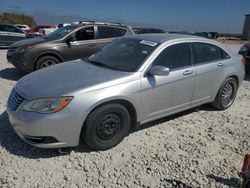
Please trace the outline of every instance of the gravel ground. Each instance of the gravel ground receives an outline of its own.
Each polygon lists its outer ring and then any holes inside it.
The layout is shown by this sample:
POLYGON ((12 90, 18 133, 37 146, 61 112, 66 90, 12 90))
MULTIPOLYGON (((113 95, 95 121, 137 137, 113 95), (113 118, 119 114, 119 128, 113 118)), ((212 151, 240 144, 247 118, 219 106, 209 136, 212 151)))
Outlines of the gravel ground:
MULTIPOLYGON (((249 110, 250 102, 250 76, 246 77, 238 93, 237 99, 231 108, 225 111, 216 111, 208 105, 202 106, 176 115, 143 125, 141 129, 131 134, 123 140, 123 142, 116 147, 107 151, 97 152, 90 151, 84 144, 82 146, 60 150, 56 149, 51 150, 36 148, 28 145, 19 139, 13 132, 9 126, 5 110, 7 98, 12 88, 18 79, 24 75, 13 68, 6 60, 6 50, 0 50, 0 187, 77 187, 198 187, 237 187, 238 181, 238 173, 242 165, 244 154, 250 151, 250 114, 249 110)), ((237 51, 240 45, 233 45, 233 49, 237 51)))

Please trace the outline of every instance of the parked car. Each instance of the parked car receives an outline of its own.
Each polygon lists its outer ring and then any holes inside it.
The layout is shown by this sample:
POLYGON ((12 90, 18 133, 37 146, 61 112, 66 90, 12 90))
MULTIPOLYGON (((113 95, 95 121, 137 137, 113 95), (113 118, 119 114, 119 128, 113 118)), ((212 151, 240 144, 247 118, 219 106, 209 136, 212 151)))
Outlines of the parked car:
POLYGON ((16 24, 14 25, 24 31, 29 30, 31 28, 27 25, 21 24, 16 24))
POLYGON ((7 47, 11 45, 13 43, 17 41, 22 40, 28 38, 27 34, 23 31, 15 26, 10 24, 0 23, 0 47, 7 47))
POLYGON ((169 31, 168 33, 180 34, 193 35, 207 38, 212 39, 217 39, 219 35, 217 32, 201 32, 185 31, 169 31))
POLYGON ((241 57, 223 46, 222 44, 203 38, 192 36, 164 34, 149 34, 128 36, 115 41, 85 60, 81 59, 57 65, 31 73, 19 80, 13 89, 8 100, 7 110, 11 124, 21 138, 28 143, 35 146, 47 148, 75 146, 79 144, 79 139, 83 138, 90 148, 97 150, 104 150, 115 146, 133 129, 139 125, 159 118, 195 107, 206 103, 210 103, 219 110, 225 110, 233 104, 238 89, 244 77, 244 66, 241 62, 241 57))
POLYGON ((238 53, 243 56, 243 60, 245 64, 246 72, 249 73, 250 73, 250 41, 249 43, 242 46, 238 53))
POLYGON ((79 24, 69 25, 61 28, 52 33, 45 37, 41 38, 36 38, 23 41, 15 43, 11 45, 7 53, 7 60, 11 63, 17 68, 26 72, 30 72, 53 65, 66 61, 72 60, 89 56, 106 45, 110 43, 118 37, 134 34, 134 32, 129 28, 124 26, 100 24, 91 23, 89 24, 79 24))
POLYGON ((43 35, 43 29, 54 29, 58 27, 55 25, 40 25, 38 26, 34 27, 36 28, 32 28, 25 31, 30 35, 40 36, 43 35))
POLYGON ((248 154, 246 154, 244 158, 244 160, 242 168, 240 175, 241 181, 240 188, 250 188, 250 155, 248 154))
POLYGON ((57 25, 56 27, 50 28, 44 28, 39 30, 39 33, 44 36, 45 36, 53 32, 58 29, 57 25))
POLYGON ((133 28, 133 30, 136 34, 140 34, 153 33, 165 33, 165 31, 161 29, 157 28, 133 28))

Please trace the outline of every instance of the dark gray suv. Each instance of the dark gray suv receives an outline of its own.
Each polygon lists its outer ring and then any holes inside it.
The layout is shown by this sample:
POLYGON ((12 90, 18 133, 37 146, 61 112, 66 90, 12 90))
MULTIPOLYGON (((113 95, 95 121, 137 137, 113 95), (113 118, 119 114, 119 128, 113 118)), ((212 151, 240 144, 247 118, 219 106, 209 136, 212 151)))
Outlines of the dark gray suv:
POLYGON ((21 41, 15 43, 10 46, 7 55, 7 60, 11 63, 17 68, 21 70, 27 72, 31 72, 43 68, 56 64, 67 61, 81 58, 88 57, 101 48, 107 44, 111 43, 115 39, 126 35, 130 35, 134 34, 133 30, 129 27, 120 24, 104 23, 97 23, 86 23, 74 25, 69 25, 61 28, 53 32, 47 36, 42 38, 37 38, 29 39, 21 41))

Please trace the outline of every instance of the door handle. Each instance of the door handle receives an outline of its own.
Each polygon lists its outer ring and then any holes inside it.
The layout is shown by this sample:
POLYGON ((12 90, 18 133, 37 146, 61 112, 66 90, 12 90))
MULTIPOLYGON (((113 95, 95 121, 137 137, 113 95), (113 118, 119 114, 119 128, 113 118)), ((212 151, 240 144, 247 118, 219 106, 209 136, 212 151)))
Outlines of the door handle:
POLYGON ((224 63, 221 63, 221 62, 216 65, 219 67, 223 67, 224 65, 224 63))
POLYGON ((95 44, 89 44, 89 47, 95 47, 97 45, 95 44))
POLYGON ((185 70, 183 73, 183 75, 189 75, 193 73, 193 70, 185 70))

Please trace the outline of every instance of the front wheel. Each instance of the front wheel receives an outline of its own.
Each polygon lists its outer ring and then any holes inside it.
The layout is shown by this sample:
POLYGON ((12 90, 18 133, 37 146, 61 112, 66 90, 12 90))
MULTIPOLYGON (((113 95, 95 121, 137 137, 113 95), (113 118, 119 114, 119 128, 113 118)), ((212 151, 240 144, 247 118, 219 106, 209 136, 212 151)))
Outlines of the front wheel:
POLYGON ((37 61, 36 66, 36 70, 42 69, 50 66, 55 65, 59 63, 60 63, 59 59, 53 56, 46 56, 42 57, 37 61))
POLYGON ((212 103, 212 107, 213 106, 218 109, 223 110, 224 110, 230 107, 233 103, 235 99, 237 92, 238 86, 237 81, 233 78, 228 78, 222 85, 215 99, 212 103))
POLYGON ((89 147, 94 150, 106 150, 111 148, 115 146, 122 141, 124 137, 128 134, 130 125, 130 116, 128 111, 123 105, 117 104, 108 104, 94 110, 88 117, 85 123, 85 127, 82 131, 81 135, 82 139, 86 142, 89 147))

